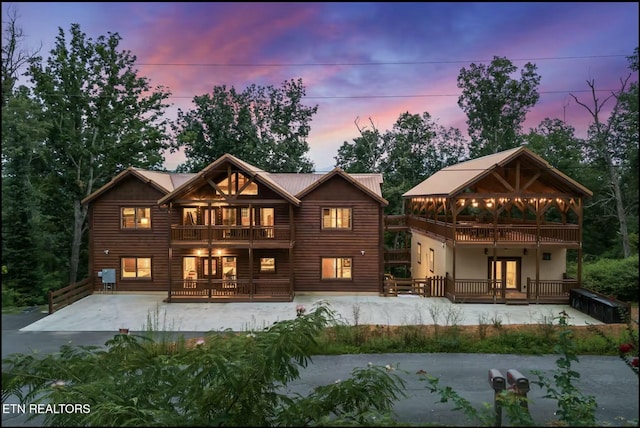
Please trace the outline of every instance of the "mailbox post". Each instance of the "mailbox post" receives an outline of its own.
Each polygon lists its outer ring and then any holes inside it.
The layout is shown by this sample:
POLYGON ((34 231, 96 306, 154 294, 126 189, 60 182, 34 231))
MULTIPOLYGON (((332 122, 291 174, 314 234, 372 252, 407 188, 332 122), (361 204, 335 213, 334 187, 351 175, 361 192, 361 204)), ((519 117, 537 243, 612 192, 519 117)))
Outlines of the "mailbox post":
POLYGON ((495 422, 495 427, 501 427, 502 417, 502 409, 499 396, 501 392, 506 389, 506 382, 504 377, 500 371, 496 369, 490 369, 488 373, 488 377, 489 383, 494 391, 494 398, 495 422))
POLYGON ((509 369, 507 372, 507 380, 510 386, 509 389, 519 397, 521 406, 528 411, 528 405, 527 394, 530 390, 529 380, 521 373, 515 369, 509 369))

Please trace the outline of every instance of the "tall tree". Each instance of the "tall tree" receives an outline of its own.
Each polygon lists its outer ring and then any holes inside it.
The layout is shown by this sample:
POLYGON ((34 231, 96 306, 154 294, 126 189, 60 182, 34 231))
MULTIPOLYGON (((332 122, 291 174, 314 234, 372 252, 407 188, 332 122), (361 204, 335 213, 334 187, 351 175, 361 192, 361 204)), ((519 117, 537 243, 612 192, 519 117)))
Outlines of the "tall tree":
MULTIPOLYGON (((637 213, 637 194, 631 204, 625 196, 623 178, 632 169, 637 169, 637 163, 630 163, 638 158, 638 83, 629 85, 633 72, 626 77, 620 80, 620 89, 612 92, 601 101, 598 97, 594 80, 586 81, 591 91, 591 99, 588 104, 579 100, 575 95, 570 94, 577 104, 583 107, 589 114, 593 121, 590 127, 586 147, 588 155, 595 165, 601 166, 606 173, 606 179, 608 190, 608 195, 601 195, 600 200, 604 208, 609 208, 612 216, 616 218, 621 242, 623 258, 629 257, 632 253, 629 235, 628 216, 633 215, 628 208, 634 206, 637 213), (602 118, 602 111, 610 100, 615 103, 608 119, 602 118)), ((629 57, 631 71, 637 73, 638 59, 638 49, 636 48, 634 56, 629 57)))
POLYGON ((582 160, 583 156, 582 151, 584 141, 575 136, 575 129, 571 126, 559 119, 555 119, 545 118, 538 126, 527 134, 523 136, 523 140, 530 149, 542 157, 554 167, 579 182, 581 181, 580 174, 583 167, 582 160))
POLYGON ((80 202, 117 173, 129 166, 160 169, 163 162, 162 151, 168 147, 166 130, 167 122, 162 116, 167 105, 163 101, 171 95, 161 87, 152 89, 147 78, 139 77, 134 67, 136 57, 118 48, 121 38, 117 33, 98 37, 95 41, 84 34, 78 24, 71 24, 69 41, 61 27, 45 67, 40 56, 30 62, 29 72, 34 88, 34 93, 43 104, 53 125, 43 146, 49 184, 58 188, 48 196, 57 210, 54 214, 59 225, 70 225, 67 250, 69 254, 69 281, 77 281, 81 253, 87 227, 87 207, 80 202))
POLYGON ((338 150, 337 154, 334 158, 337 167, 351 173, 369 173, 381 171, 381 161, 385 148, 382 136, 371 120, 371 130, 365 127, 361 127, 356 118, 355 125, 360 133, 359 137, 354 138, 352 143, 344 142, 338 150))
POLYGON ((214 87, 212 93, 194 97, 195 109, 184 112, 179 110, 175 126, 176 140, 172 147, 173 151, 183 148, 187 159, 185 163, 179 166, 178 171, 199 171, 225 153, 229 153, 270 172, 310 172, 314 170, 314 165, 307 156, 309 149, 307 140, 310 130, 310 122, 318 107, 307 107, 301 103, 306 93, 302 81, 298 79, 284 82, 281 88, 251 85, 239 94, 233 87, 219 86, 214 87))
POLYGON ((426 178, 445 167, 459 162, 467 156, 466 144, 459 131, 454 128, 446 128, 440 125, 426 111, 422 115, 405 112, 398 119, 391 130, 387 131, 383 138, 385 145, 385 155, 381 162, 381 169, 384 175, 383 189, 386 199, 390 202, 388 210, 393 214, 400 214, 402 210, 402 194, 426 178))
POLYGON ((2 66, 1 72, 2 86, 2 106, 6 104, 8 98, 12 95, 21 70, 28 65, 29 61, 37 55, 37 52, 28 52, 24 47, 24 35, 22 29, 18 26, 17 17, 17 12, 15 8, 9 7, 6 21, 3 20, 2 66))
POLYGON ((8 268, 8 273, 3 282, 16 293, 17 304, 39 304, 44 302, 44 287, 40 253, 44 249, 37 243, 41 241, 41 232, 37 226, 38 209, 38 193, 32 184, 33 161, 39 143, 44 139, 47 130, 40 108, 30 97, 26 87, 21 86, 19 90, 7 99, 6 104, 2 108, 2 157, 3 161, 2 186, 2 261, 8 268))
POLYGON ((389 203, 386 211, 391 214, 400 214, 402 210, 402 194, 440 169, 463 160, 467 155, 466 144, 459 131, 454 128, 446 128, 436 123, 427 111, 421 114, 402 113, 391 130, 386 130, 383 135, 372 123, 371 129, 357 125, 361 135, 354 139, 352 143, 344 142, 335 157, 336 165, 348 172, 381 172, 383 176, 383 192, 389 203))
POLYGON ((520 73, 520 80, 513 79, 511 75, 517 71, 517 67, 513 65, 511 61, 503 57, 494 57, 489 65, 472 63, 468 68, 462 68, 457 79, 457 87, 463 90, 458 100, 458 104, 467 116, 468 133, 471 138, 470 149, 470 154, 472 158, 483 156, 518 146, 521 141, 520 136, 522 125, 530 108, 536 104, 539 98, 537 90, 541 77, 536 73, 537 68, 533 63, 526 63, 520 73))
POLYGON ((17 14, 15 9, 10 8, 7 21, 3 22, 2 67, 2 246, 2 265, 7 267, 7 274, 3 279, 3 294, 8 289, 12 290, 11 299, 13 304, 33 304, 42 303, 45 289, 40 261, 43 248, 40 244, 43 240, 41 231, 38 226, 38 192, 34 185, 33 168, 39 145, 43 141, 46 131, 46 124, 42 119, 42 108, 30 98, 29 90, 24 86, 16 87, 20 74, 36 54, 27 52, 24 48, 24 38, 23 33, 17 22, 17 14))

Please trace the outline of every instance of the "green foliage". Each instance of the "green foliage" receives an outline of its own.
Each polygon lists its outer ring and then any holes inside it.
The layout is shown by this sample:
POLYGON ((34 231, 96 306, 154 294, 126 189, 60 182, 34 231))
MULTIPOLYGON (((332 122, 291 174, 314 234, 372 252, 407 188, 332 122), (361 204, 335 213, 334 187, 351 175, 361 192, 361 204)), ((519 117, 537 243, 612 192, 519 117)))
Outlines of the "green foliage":
MULTIPOLYGON (((538 370, 531 370, 537 378, 533 383, 547 391, 543 398, 554 399, 558 405, 556 415, 560 418, 555 424, 570 426, 596 426, 595 414, 597 406, 594 396, 584 394, 573 384, 581 375, 572 369, 572 362, 578 362, 577 347, 567 323, 567 314, 562 311, 557 318, 558 322, 558 342, 554 350, 559 355, 552 380, 545 376, 538 370)), ((468 418, 479 426, 500 426, 501 421, 496 420, 497 416, 487 403, 480 409, 474 408, 469 401, 462 397, 450 387, 440 385, 439 379, 422 370, 417 373, 422 376, 421 380, 428 380, 427 390, 440 396, 440 402, 445 403, 452 401, 455 405, 454 410, 462 410, 468 418)), ((534 422, 529 412, 526 397, 512 393, 511 388, 498 393, 496 397, 497 404, 504 412, 511 426, 534 426, 534 422)), ((637 341, 637 324, 634 335, 637 341)))
POLYGON ((172 145, 173 149, 183 148, 187 160, 177 170, 198 172, 225 153, 231 154, 255 166, 270 172, 312 172, 314 168, 313 164, 306 156, 309 149, 307 140, 310 130, 310 122, 318 107, 307 107, 301 104, 306 92, 301 79, 284 82, 281 88, 265 87, 251 85, 239 94, 234 87, 228 88, 224 85, 214 87, 211 94, 205 94, 194 98, 195 109, 185 112, 179 109, 177 121, 173 126, 176 136, 176 142, 172 145))
POLYGON ((2 183, 2 263, 12 268, 3 279, 3 296, 6 288, 13 290, 8 296, 15 296, 19 304, 37 304, 43 299, 42 278, 42 268, 38 255, 46 249, 39 238, 38 229, 39 223, 37 218, 39 194, 32 181, 38 144, 47 132, 47 127, 38 105, 30 99, 27 89, 22 87, 6 98, 6 104, 2 109, 2 120, 3 124, 2 139, 3 178, 2 183))
POLYGON ((67 278, 70 283, 86 274, 87 219, 88 207, 80 202, 121 171, 130 166, 152 169, 162 168, 164 150, 168 148, 167 121, 162 116, 167 105, 164 101, 171 95, 163 88, 152 88, 148 79, 138 76, 135 66, 136 58, 128 51, 119 49, 121 38, 117 33, 92 39, 82 32, 78 24, 71 24, 68 36, 61 27, 45 64, 41 56, 30 59, 28 74, 32 82, 34 99, 40 103, 45 120, 51 125, 45 137, 37 141, 40 162, 38 171, 34 173, 43 198, 40 202, 41 224, 45 242, 51 240, 50 252, 62 255, 54 270, 62 270, 61 266, 68 266, 67 278))
MULTIPOLYGON (((459 352, 468 353, 486 353, 505 354, 516 353, 522 355, 540 355, 553 353, 558 340, 556 334, 557 326, 545 325, 534 325, 528 330, 512 331, 501 326, 495 328, 496 334, 489 334, 489 324, 484 330, 484 335, 476 332, 463 332, 456 326, 441 326, 437 329, 429 330, 413 325, 401 326, 394 328, 378 325, 371 329, 366 326, 357 326, 339 325, 324 331, 319 335, 317 345, 313 348, 313 353, 329 355, 366 353, 394 353, 399 352, 422 353, 459 352)), ((576 349, 581 355, 617 355, 603 339, 595 335, 585 335, 576 340, 576 349)))
POLYGON ((593 396, 583 394, 574 384, 574 381, 580 378, 580 374, 572 369, 571 362, 578 362, 576 347, 571 331, 568 327, 567 321, 568 315, 563 311, 558 318, 559 332, 559 340, 555 350, 560 356, 556 361, 557 367, 554 371, 554 379, 553 383, 537 370, 531 371, 539 379, 532 382, 547 391, 545 398, 556 399, 558 407, 557 413, 560 421, 572 426, 594 426, 596 421, 595 415, 597 404, 593 396))
MULTIPOLYGON (((428 382, 427 389, 432 393, 439 395, 441 403, 453 402, 455 406, 452 410, 456 411, 461 410, 473 422, 480 426, 501 426, 501 420, 499 424, 497 423, 495 410, 487 403, 479 409, 475 408, 468 400, 462 397, 449 386, 441 386, 438 378, 431 375, 423 370, 417 372, 421 376, 420 380, 428 382)), ((514 394, 506 390, 500 392, 495 399, 506 415, 507 420, 510 422, 510 426, 535 426, 530 414, 523 405, 528 400, 524 397, 514 394)))
POLYGON ((520 81, 509 77, 518 70, 507 58, 499 57, 494 57, 489 65, 471 63, 468 68, 462 68, 458 76, 458 88, 463 89, 457 103, 467 116, 468 131, 471 138, 470 149, 471 159, 519 146, 520 142, 520 133, 522 124, 525 120, 527 111, 536 104, 539 98, 537 90, 541 78, 536 71, 537 67, 531 63, 526 63, 520 73, 520 81))
POLYGON ((320 331, 336 322, 333 312, 321 302, 312 311, 293 320, 278 322, 261 331, 242 334, 230 332, 213 332, 190 346, 160 347, 147 335, 117 334, 105 344, 106 348, 62 346, 58 353, 44 356, 16 354, 4 359, 2 390, 3 400, 14 394, 21 403, 87 403, 91 412, 46 414, 45 426, 296 426, 321 425, 375 425, 375 421, 388 420, 393 403, 404 394, 404 381, 389 367, 372 366, 354 369, 350 378, 341 380, 314 389, 306 396, 287 392, 287 384, 299 377, 299 369, 307 366, 311 359, 310 351, 320 331))
POLYGON ((442 168, 459 162, 467 156, 466 145, 459 131, 453 128, 446 128, 440 125, 425 111, 422 115, 406 112, 401 114, 391 129, 382 133, 377 129, 359 128, 361 135, 350 143, 344 141, 335 158, 336 165, 348 172, 379 172, 383 174, 383 196, 390 202, 386 210, 387 214, 399 214, 403 212, 402 194, 442 168))
POLYGON ((620 309, 621 313, 621 317, 625 320, 626 326, 624 335, 620 337, 613 337, 602 330, 600 326, 589 325, 590 330, 605 341, 607 347, 616 351, 622 360, 636 375, 640 374, 639 362, 640 348, 640 344, 638 328, 638 319, 632 319, 631 314, 624 309, 620 309))
POLYGON ((638 254, 636 254, 624 259, 600 259, 591 263, 585 263, 583 266, 583 279, 584 287, 608 296, 614 296, 620 300, 630 302, 638 302, 639 264, 639 259, 638 254))

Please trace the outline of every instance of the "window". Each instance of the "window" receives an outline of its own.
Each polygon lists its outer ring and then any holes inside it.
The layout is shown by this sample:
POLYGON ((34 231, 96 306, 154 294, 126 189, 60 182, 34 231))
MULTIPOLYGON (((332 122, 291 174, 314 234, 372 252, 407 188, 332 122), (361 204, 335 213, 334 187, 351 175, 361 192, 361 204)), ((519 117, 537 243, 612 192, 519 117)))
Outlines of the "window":
POLYGON ((197 280, 198 278, 196 262, 196 257, 188 256, 190 257, 183 257, 183 278, 186 280, 197 280))
POLYGON ((274 217, 275 213, 274 208, 270 207, 263 207, 259 209, 259 220, 261 227, 261 237, 271 239, 275 238, 274 227, 274 217))
POLYGON ((230 195, 234 195, 238 194, 243 195, 258 195, 258 187, 256 183, 251 181, 248 177, 241 173, 234 172, 216 183, 216 184, 223 194, 230 195))
POLYGON ((271 257, 261 257, 260 260, 260 272, 269 272, 273 273, 276 271, 275 264, 275 258, 271 257))
POLYGON ((206 277, 216 277, 217 271, 217 265, 218 259, 216 258, 203 258, 201 259, 203 276, 206 277), (211 273, 209 273, 209 262, 211 262, 211 273))
POLYGON ((323 208, 322 213, 322 228, 325 229, 333 228, 336 229, 351 229, 351 208, 323 208))
POLYGON ((350 258, 322 258, 322 271, 321 275, 322 279, 351 279, 352 277, 351 267, 352 259, 350 258))
POLYGON ((258 187, 256 183, 249 180, 249 178, 242 174, 238 173, 238 180, 237 178, 238 186, 238 190, 241 195, 258 195, 258 187))
POLYGON ((237 211, 235 207, 223 207, 222 210, 222 223, 223 225, 232 226, 236 225, 236 217, 237 211))
POLYGON ((417 263, 420 264, 421 264, 421 255, 422 257, 421 243, 417 243, 417 248, 416 255, 417 263))
POLYGON ((123 207, 121 210, 121 227, 128 229, 147 229, 151 228, 151 221, 150 208, 123 207))
POLYGON ((435 253, 434 249, 430 248, 429 251, 429 271, 433 273, 435 268, 434 263, 435 265, 435 253))
POLYGON ((135 278, 151 278, 151 258, 133 257, 123 257, 121 260, 122 273, 121 275, 123 279, 126 278, 132 279, 135 278))

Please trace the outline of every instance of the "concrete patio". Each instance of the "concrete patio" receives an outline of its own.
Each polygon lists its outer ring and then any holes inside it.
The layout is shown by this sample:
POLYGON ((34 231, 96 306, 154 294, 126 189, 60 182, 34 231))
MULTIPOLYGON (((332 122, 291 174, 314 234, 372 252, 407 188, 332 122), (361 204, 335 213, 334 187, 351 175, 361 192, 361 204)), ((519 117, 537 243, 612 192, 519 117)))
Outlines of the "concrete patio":
POLYGON ((230 330, 235 331, 246 331, 263 329, 275 322, 295 318, 297 305, 303 305, 309 312, 318 301, 325 301, 340 320, 351 325, 360 324, 395 326, 404 325, 471 325, 500 323, 504 324, 547 324, 563 310, 569 315, 568 322, 572 325, 602 325, 602 322, 567 305, 532 304, 526 305, 482 304, 469 304, 451 303, 447 298, 424 298, 415 296, 383 297, 376 295, 297 295, 292 302, 220 303, 164 303, 165 293, 118 293, 111 294, 93 294, 59 310, 19 330, 21 331, 117 331, 121 328, 128 328, 131 332, 144 330, 198 332, 230 330))

